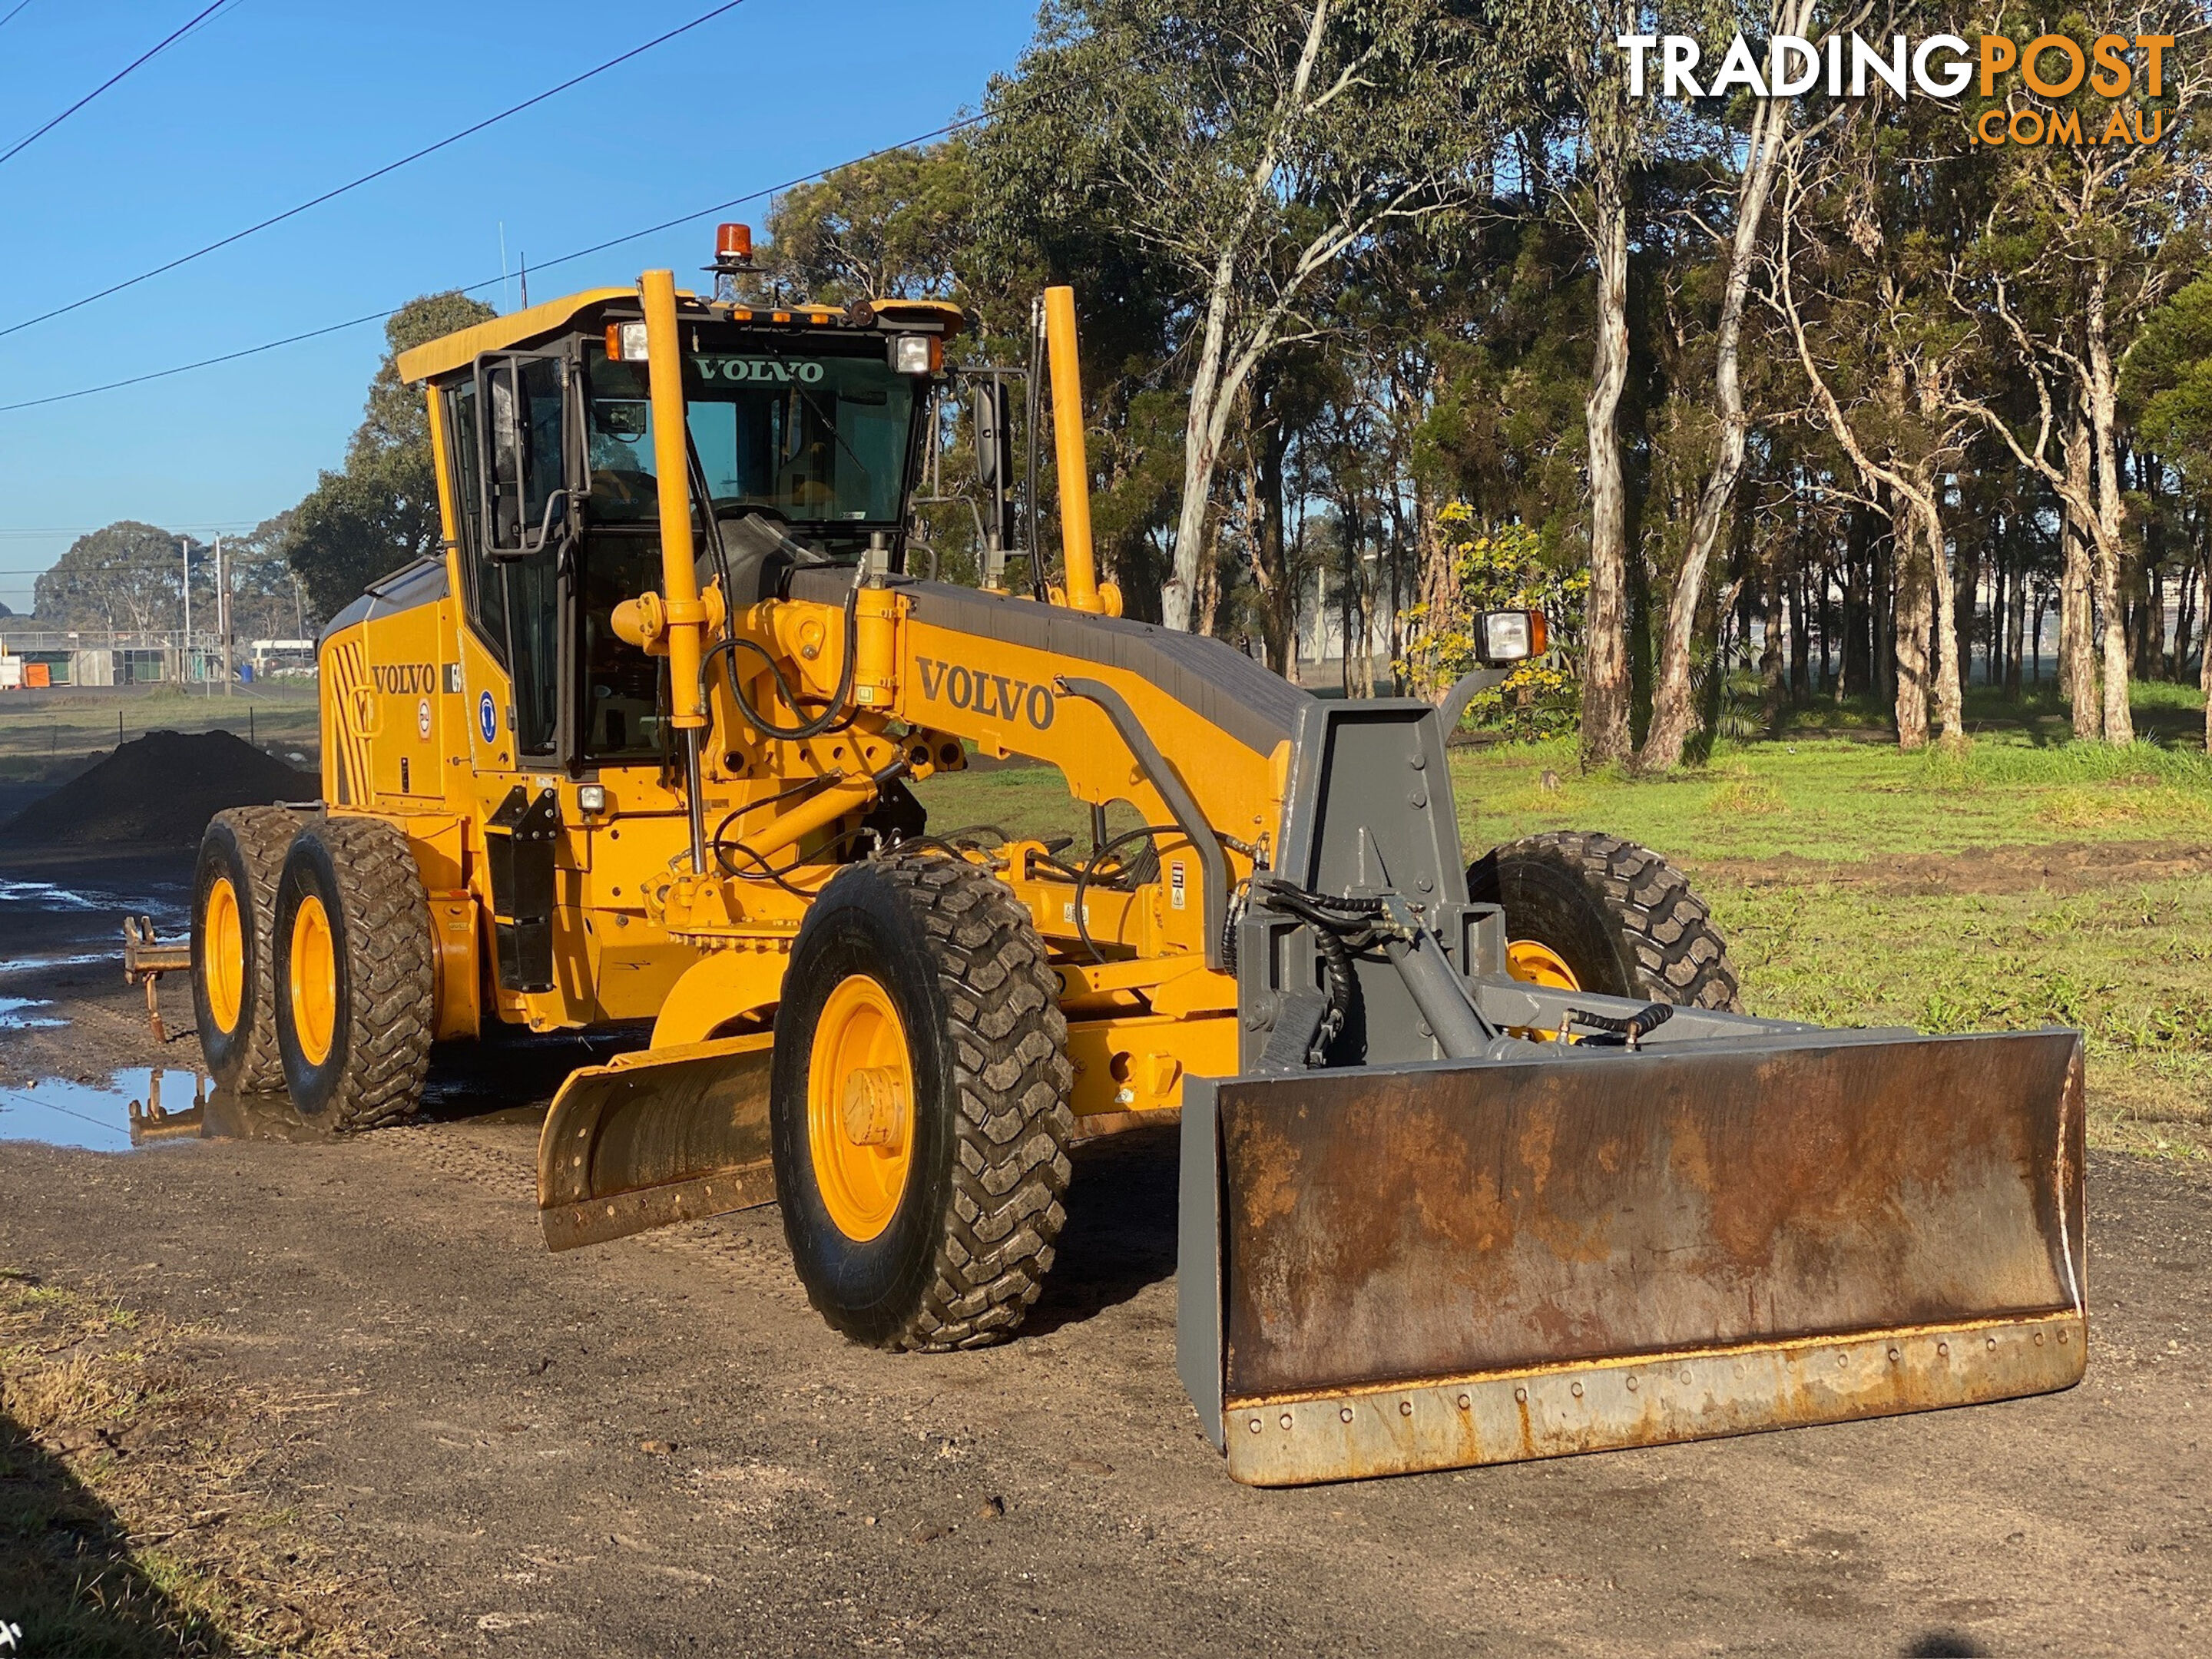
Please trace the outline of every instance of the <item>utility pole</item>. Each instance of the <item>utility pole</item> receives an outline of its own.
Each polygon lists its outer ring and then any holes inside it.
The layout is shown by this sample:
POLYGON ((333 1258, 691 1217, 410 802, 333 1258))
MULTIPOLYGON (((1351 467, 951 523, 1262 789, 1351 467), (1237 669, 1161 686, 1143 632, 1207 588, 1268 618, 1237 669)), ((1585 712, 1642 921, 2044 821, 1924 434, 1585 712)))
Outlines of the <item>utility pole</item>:
POLYGON ((231 622, 230 591, 224 556, 222 535, 215 538, 218 607, 218 626, 224 694, 228 697, 234 695, 234 675, 231 622))
POLYGON ((179 539, 183 562, 183 646, 179 659, 179 693, 188 690, 191 666, 191 624, 189 538, 179 539))

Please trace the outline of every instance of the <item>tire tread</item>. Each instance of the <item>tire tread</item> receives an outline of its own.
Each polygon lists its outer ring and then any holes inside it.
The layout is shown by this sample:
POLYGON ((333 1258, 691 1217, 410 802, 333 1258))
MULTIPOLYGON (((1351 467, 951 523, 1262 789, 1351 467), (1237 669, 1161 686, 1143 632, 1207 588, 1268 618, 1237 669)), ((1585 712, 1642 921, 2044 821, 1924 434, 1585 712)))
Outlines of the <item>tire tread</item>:
POLYGON ((349 957, 349 1051, 337 1087, 326 1109, 335 1129, 352 1133, 402 1124, 414 1116, 427 1071, 434 1016, 434 983, 428 900, 404 836, 395 826, 374 817, 333 817, 318 825, 338 876, 349 957))
MULTIPOLYGON (((287 853, 302 819, 299 811, 279 805, 228 808, 210 821, 210 833, 219 824, 228 830, 246 866, 250 890, 245 896, 254 935, 251 1019, 245 1054, 234 1078, 224 1079, 228 1087, 243 1093, 281 1092, 284 1085, 283 1062, 276 1036, 273 925, 279 880, 287 853)), ((196 972, 200 953, 195 949, 196 972)))
POLYGON ((950 1018, 947 1034, 959 1101, 952 1171, 953 1194, 927 1285, 914 1316, 886 1346, 927 1352, 977 1348, 1003 1341, 1017 1328, 1040 1293, 1066 1215, 1063 1200, 1073 1174, 1067 1150, 1073 1129, 1066 1024, 1058 1004, 1059 981, 1029 915, 1004 883, 968 861, 933 853, 908 853, 883 857, 877 866, 906 896, 931 943, 950 1018))

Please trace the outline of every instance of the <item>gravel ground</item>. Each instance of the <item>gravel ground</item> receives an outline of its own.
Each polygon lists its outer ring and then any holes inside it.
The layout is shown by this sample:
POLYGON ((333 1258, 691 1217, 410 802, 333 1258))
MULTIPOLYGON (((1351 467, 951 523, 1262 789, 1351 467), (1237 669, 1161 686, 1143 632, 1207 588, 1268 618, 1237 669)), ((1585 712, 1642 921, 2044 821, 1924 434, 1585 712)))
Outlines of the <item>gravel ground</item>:
MULTIPOLYGON (((469 1068, 441 1060, 441 1121, 355 1139, 198 1139, 117 1155, 22 1144, 0 1147, 0 1264, 63 1285, 92 1282, 192 1331, 198 1380, 317 1404, 264 1449, 262 1483, 338 1565, 388 1589, 408 1614, 392 1650, 596 1656, 854 1651, 1153 1654, 2198 1653, 2212 1646, 2206 1334, 2212 1330, 2212 1182, 2145 1160, 2098 1155, 2090 1167, 2093 1348, 2088 1382, 2067 1395, 1949 1413, 1508 1468, 1272 1493, 1234 1486, 1173 1377, 1174 1141, 1154 1132, 1083 1147, 1059 1267, 1021 1340, 976 1355, 890 1356, 848 1346, 812 1315, 787 1266, 774 1208, 553 1257, 542 1249, 531 1201, 536 1111, 573 1052, 524 1044, 469 1068)), ((52 1026, 0 1032, 0 1081, 190 1061, 191 1038, 156 1051, 112 961, 31 970, 52 1026)), ((0 958, 64 957, 107 938, 112 916, 9 901, 0 886, 0 958)), ((148 864, 0 872, 1 878, 113 893, 181 878, 148 864)), ((173 1027, 191 1024, 180 986, 164 994, 173 1027)), ((0 996, 25 996, 24 978, 0 963, 0 996)))

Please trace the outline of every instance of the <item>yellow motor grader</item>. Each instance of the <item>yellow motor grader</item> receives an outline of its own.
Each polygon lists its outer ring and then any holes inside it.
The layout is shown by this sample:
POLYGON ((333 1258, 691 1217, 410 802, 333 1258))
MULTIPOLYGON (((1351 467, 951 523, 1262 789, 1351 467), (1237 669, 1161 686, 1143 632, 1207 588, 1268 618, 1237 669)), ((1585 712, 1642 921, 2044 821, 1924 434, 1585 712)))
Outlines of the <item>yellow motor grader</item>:
MULTIPOLYGON (((207 831, 193 900, 195 1010, 210 1071, 234 1089, 286 1089, 300 1112, 359 1130, 411 1111, 436 1041, 652 1022, 649 1044, 568 1079, 544 1123, 538 1178, 544 1238, 556 1250, 773 1200, 813 1305, 854 1340, 897 1349, 969 1348, 1013 1333, 1051 1265, 1077 1140, 1180 1120, 1179 1367, 1201 1419, 1240 1480, 1285 1484, 1522 1459, 1979 1401, 2066 1388, 2083 1374, 2081 1057, 2074 1032, 1931 1037, 1748 1018, 1707 910, 1658 856, 1602 834, 1552 834, 1464 858, 1444 745, 1462 702, 1317 700, 1225 644, 1130 620, 1091 560, 1073 295, 1054 289, 1040 305, 1025 483, 1012 441, 1016 371, 949 370, 956 307, 896 299, 838 307, 696 298, 657 271, 477 325, 401 357, 429 400, 445 548, 368 589, 322 636, 323 801, 223 814, 207 831), (932 823, 916 791, 979 756, 1056 768, 1092 833, 1038 838, 932 823), (983 567, 974 586, 927 578, 916 503, 957 387, 973 395, 983 567), (1048 397, 1060 486, 1056 580, 1036 535, 1036 447, 1048 397)), ((1479 687, 1544 647, 1540 617, 1483 617, 1479 687)))

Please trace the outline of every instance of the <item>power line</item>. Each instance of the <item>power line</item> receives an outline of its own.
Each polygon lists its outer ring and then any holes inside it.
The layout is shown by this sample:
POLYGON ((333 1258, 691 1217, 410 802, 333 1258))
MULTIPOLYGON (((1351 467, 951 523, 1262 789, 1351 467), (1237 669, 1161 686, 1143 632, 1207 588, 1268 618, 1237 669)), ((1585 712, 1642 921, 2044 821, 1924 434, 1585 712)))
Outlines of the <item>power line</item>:
MULTIPOLYGON (((916 137, 656 224, 548 260, 534 269, 542 270, 558 266, 798 187, 840 169, 931 141, 979 124, 986 118, 979 115, 962 118, 916 137)), ((0 405, 0 413, 14 412, 81 398, 223 364, 389 318, 399 307, 390 307, 343 321, 248 348, 72 392, 0 405)), ((505 278, 499 276, 449 292, 468 294, 498 286, 505 278)))
MULTIPOLYGON (((171 46, 227 3, 229 0, 215 0, 192 19, 97 87, 0 155, 0 164, 3 164, 171 46)), ((0 24, 3 24, 22 9, 20 3, 0 24)))
POLYGON ((31 0, 19 0, 17 3, 3 15, 0 15, 0 27, 3 27, 31 3, 31 0))
POLYGON ((249 227, 100 290, 0 330, 0 339, 68 313, 175 270, 310 210, 468 138, 593 78, 746 3, 746 0, 726 1, 683 25, 455 133, 249 227))

